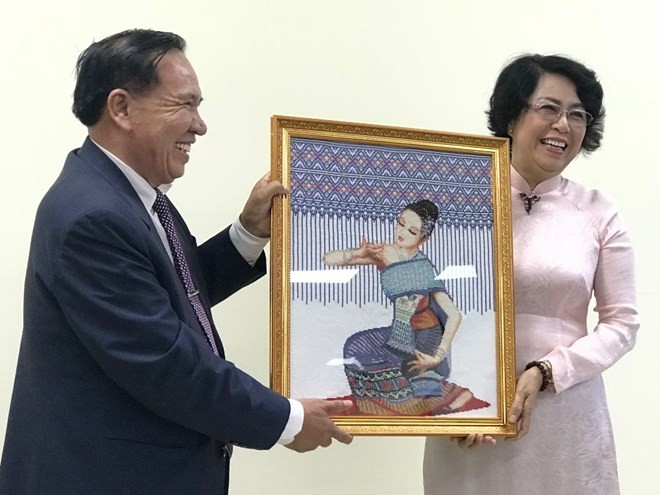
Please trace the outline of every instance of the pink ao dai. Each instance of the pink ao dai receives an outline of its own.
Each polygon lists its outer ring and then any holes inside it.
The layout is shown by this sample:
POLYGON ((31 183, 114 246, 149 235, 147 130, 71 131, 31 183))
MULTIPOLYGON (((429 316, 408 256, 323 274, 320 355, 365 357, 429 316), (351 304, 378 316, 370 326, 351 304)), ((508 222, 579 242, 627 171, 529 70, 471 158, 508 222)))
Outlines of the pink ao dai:
POLYGON ((472 449, 463 449, 441 437, 428 437, 426 444, 424 467, 425 494, 472 495, 556 494, 569 495, 595 494, 619 495, 615 447, 604 387, 601 374, 633 347, 639 323, 636 306, 633 251, 629 237, 613 202, 599 191, 589 189, 559 176, 539 184, 532 193, 541 197, 527 214, 519 193, 532 194, 523 178, 511 168, 517 372, 521 373, 529 361, 547 359, 552 363, 555 385, 553 390, 540 393, 533 413, 531 431, 519 441, 502 441, 472 449), (598 322, 590 332, 587 325, 587 316, 593 294, 598 322))

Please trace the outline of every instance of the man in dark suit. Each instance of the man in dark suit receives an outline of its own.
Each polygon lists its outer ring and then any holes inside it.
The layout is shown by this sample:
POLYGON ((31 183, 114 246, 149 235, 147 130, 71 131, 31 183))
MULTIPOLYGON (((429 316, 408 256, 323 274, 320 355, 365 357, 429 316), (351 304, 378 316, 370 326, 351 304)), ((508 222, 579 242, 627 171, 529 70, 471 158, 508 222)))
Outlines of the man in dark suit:
POLYGON ((198 111, 202 98, 195 72, 184 54, 185 42, 177 34, 131 29, 92 44, 79 58, 73 111, 90 132, 82 147, 70 153, 61 173, 40 204, 35 222, 25 283, 23 333, 0 473, 0 494, 9 495, 217 494, 227 490, 229 459, 232 445, 266 450, 278 442, 300 452, 328 445, 335 439, 348 444, 352 438, 328 418, 351 404, 343 401, 289 400, 270 390, 226 360, 209 308, 266 273, 263 249, 270 234, 270 206, 273 196, 287 193, 280 183, 264 177, 254 188, 237 222, 199 246, 168 199, 155 209, 154 202, 184 171, 194 139, 207 131, 198 111))

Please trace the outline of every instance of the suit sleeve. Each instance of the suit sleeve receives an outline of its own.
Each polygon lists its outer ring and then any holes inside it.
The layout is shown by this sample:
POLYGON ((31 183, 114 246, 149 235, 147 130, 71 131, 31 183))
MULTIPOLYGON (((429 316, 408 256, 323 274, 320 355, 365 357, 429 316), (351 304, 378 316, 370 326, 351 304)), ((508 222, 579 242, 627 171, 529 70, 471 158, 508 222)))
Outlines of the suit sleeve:
MULTIPOLYGON (((120 215, 106 210, 96 210, 80 217, 67 228, 53 257, 53 291, 69 324, 92 357, 111 379, 151 411, 175 423, 224 442, 232 442, 252 448, 269 448, 278 440, 289 417, 289 402, 228 362, 213 355, 202 335, 188 326, 179 315, 183 309, 176 306, 181 303, 167 288, 172 270, 166 266, 158 245, 143 224, 136 225, 120 215)), ((213 259, 222 266, 222 255, 213 259)))

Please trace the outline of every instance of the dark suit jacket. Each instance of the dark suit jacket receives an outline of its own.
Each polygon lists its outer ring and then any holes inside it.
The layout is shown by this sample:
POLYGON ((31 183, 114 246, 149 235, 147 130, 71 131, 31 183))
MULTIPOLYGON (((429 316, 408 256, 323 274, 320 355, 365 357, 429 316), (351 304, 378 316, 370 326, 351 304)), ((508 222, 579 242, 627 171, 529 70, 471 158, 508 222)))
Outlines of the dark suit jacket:
MULTIPOLYGON (((44 198, 37 212, 25 281, 23 333, 0 473, 0 494, 13 495, 221 494, 225 481, 225 460, 221 453, 226 442, 262 450, 271 447, 280 436, 289 416, 289 402, 235 367, 231 362, 213 355, 181 283, 146 210, 124 174, 89 140, 68 156, 61 174, 44 198)), ((264 253, 254 268, 245 262, 229 239, 228 228, 198 247, 176 210, 172 211, 198 288, 208 308, 265 274, 264 253)))

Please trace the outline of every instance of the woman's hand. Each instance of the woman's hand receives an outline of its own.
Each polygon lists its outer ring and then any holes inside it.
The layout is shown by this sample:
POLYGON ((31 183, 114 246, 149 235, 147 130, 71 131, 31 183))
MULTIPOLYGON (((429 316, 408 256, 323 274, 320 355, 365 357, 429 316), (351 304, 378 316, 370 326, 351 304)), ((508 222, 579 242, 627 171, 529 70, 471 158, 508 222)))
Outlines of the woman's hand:
POLYGON ((360 246, 356 248, 343 250, 335 250, 327 252, 323 257, 323 263, 327 265, 334 266, 365 265, 377 263, 377 260, 372 256, 371 251, 379 244, 370 243, 364 236, 362 238, 360 246))
POLYGON ((387 264, 385 258, 385 243, 372 243, 363 243, 361 247, 364 247, 365 256, 368 256, 376 265, 380 266, 384 266, 387 264))
POLYGON ((531 418, 536 399, 543 381, 543 377, 541 371, 536 367, 532 367, 521 374, 518 379, 514 401, 509 412, 508 421, 511 424, 518 423, 518 432, 516 436, 507 439, 516 440, 521 438, 529 432, 531 423, 531 418))
POLYGON ((366 237, 362 237, 360 246, 352 251, 354 257, 360 259, 373 258, 373 252, 376 251, 378 246, 382 247, 383 244, 372 243, 367 240, 366 237))
POLYGON ((415 374, 420 374, 439 365, 446 356, 447 353, 442 349, 438 349, 438 353, 435 355, 429 355, 416 350, 415 351, 416 359, 408 362, 408 369, 415 374))
POLYGON ((481 446, 483 444, 496 444, 496 440, 493 436, 481 434, 471 434, 462 437, 454 436, 450 437, 450 442, 456 443, 459 447, 464 448, 472 448, 481 446))
MULTIPOLYGON (((516 436, 507 438, 506 440, 516 440, 521 438, 527 434, 530 429, 532 412, 543 380, 541 372, 538 368, 533 367, 521 374, 518 380, 514 401, 510 410, 508 418, 509 423, 518 423, 518 432, 516 436)), ((471 434, 469 435, 460 437, 456 436, 450 437, 450 441, 454 442, 459 446, 463 448, 471 448, 478 447, 483 444, 496 444, 496 439, 492 436, 480 434, 471 434)))

